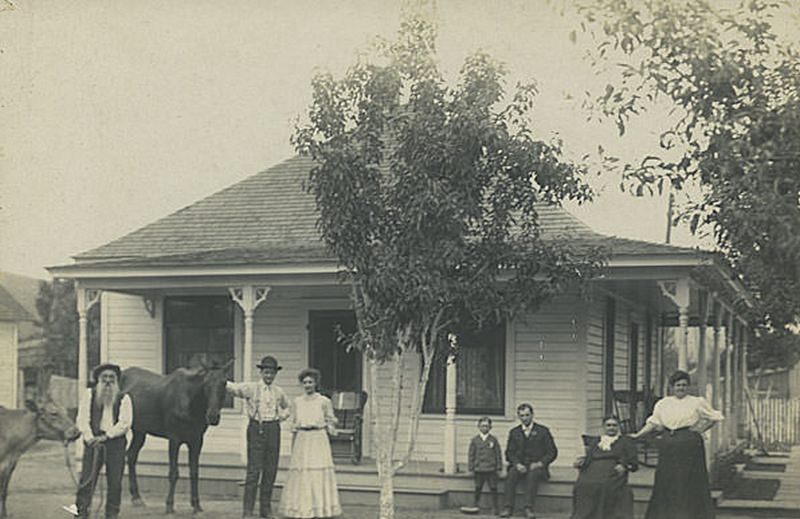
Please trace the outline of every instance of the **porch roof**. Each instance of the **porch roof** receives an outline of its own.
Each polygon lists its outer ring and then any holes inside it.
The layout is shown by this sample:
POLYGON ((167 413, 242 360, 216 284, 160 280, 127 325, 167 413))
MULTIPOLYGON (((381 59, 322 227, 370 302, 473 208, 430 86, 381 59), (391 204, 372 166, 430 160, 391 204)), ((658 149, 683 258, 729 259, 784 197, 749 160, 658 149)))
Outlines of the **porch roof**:
MULTIPOLYGON (((313 196, 305 191, 303 185, 313 164, 310 158, 298 156, 287 160, 111 242, 75 256, 75 264, 50 268, 57 275, 71 276, 85 269, 132 267, 183 267, 328 263, 336 263, 322 242, 317 227, 317 214, 313 196)), ((697 249, 661 244, 600 234, 559 206, 541 206, 538 211, 544 237, 568 236, 579 246, 607 248, 613 258, 634 257, 680 257, 708 261, 710 253, 697 249)))

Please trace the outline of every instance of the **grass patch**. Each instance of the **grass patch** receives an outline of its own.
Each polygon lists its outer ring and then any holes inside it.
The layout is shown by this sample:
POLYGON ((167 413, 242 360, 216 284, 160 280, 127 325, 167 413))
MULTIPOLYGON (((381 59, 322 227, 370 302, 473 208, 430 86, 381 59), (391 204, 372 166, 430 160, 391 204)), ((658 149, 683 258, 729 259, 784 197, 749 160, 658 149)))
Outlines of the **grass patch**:
POLYGON ((777 492, 780 485, 780 481, 773 479, 764 479, 736 478, 723 490, 723 498, 728 499, 759 500, 773 500, 777 492))

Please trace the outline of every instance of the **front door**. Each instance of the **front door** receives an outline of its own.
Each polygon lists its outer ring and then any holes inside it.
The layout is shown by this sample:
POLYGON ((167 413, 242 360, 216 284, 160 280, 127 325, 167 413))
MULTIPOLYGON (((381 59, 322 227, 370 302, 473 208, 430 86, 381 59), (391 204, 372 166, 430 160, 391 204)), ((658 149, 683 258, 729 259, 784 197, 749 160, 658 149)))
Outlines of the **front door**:
POLYGON ((310 365, 321 372, 322 378, 320 386, 321 391, 327 393, 334 391, 357 391, 362 389, 362 357, 360 351, 347 349, 346 338, 350 337, 356 330, 356 322, 354 312, 347 310, 334 310, 330 311, 309 311, 309 351, 310 365))

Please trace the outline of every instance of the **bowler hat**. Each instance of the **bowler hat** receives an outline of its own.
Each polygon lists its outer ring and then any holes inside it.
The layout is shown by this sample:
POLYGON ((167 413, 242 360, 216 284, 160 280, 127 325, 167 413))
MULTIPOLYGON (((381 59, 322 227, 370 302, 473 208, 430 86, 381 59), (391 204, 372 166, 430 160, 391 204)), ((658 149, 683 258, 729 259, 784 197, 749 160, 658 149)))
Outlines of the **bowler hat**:
POLYGON ((117 378, 120 379, 121 375, 121 369, 118 365, 111 363, 102 363, 94 368, 92 371, 92 377, 95 384, 99 381, 99 377, 103 371, 109 370, 114 372, 117 378))
POLYGON ((277 371, 281 370, 282 368, 278 363, 277 359, 272 356, 266 356, 262 358, 260 363, 255 366, 260 369, 271 368, 277 371))

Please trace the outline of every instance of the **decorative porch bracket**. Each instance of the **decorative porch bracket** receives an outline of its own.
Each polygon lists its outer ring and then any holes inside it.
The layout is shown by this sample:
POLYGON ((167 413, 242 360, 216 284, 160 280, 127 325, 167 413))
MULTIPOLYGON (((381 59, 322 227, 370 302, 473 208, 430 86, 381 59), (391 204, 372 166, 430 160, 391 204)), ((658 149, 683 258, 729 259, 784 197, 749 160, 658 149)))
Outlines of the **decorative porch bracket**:
POLYGON ((677 307, 679 312, 678 357, 678 368, 685 371, 688 369, 688 337, 689 309, 691 293, 690 288, 689 277, 681 278, 676 281, 656 281, 662 294, 673 303, 677 307))
MULTIPOLYGON (((84 400, 81 393, 86 390, 88 379, 88 347, 87 316, 90 309, 99 302, 101 291, 94 289, 88 289, 80 287, 79 283, 76 283, 76 307, 79 318, 78 370, 78 401, 80 406, 84 400)), ((83 452, 83 441, 75 442, 76 456, 80 457, 83 452)))
POLYGON ((232 298, 241 308, 244 316, 245 335, 243 349, 243 379, 248 382, 251 377, 253 365, 253 319, 254 313, 257 308, 266 298, 272 287, 255 287, 251 285, 240 287, 236 287, 228 288, 232 298))
POLYGON ((146 310, 151 319, 155 319, 157 300, 157 296, 150 294, 146 295, 143 295, 142 298, 143 303, 146 310))

